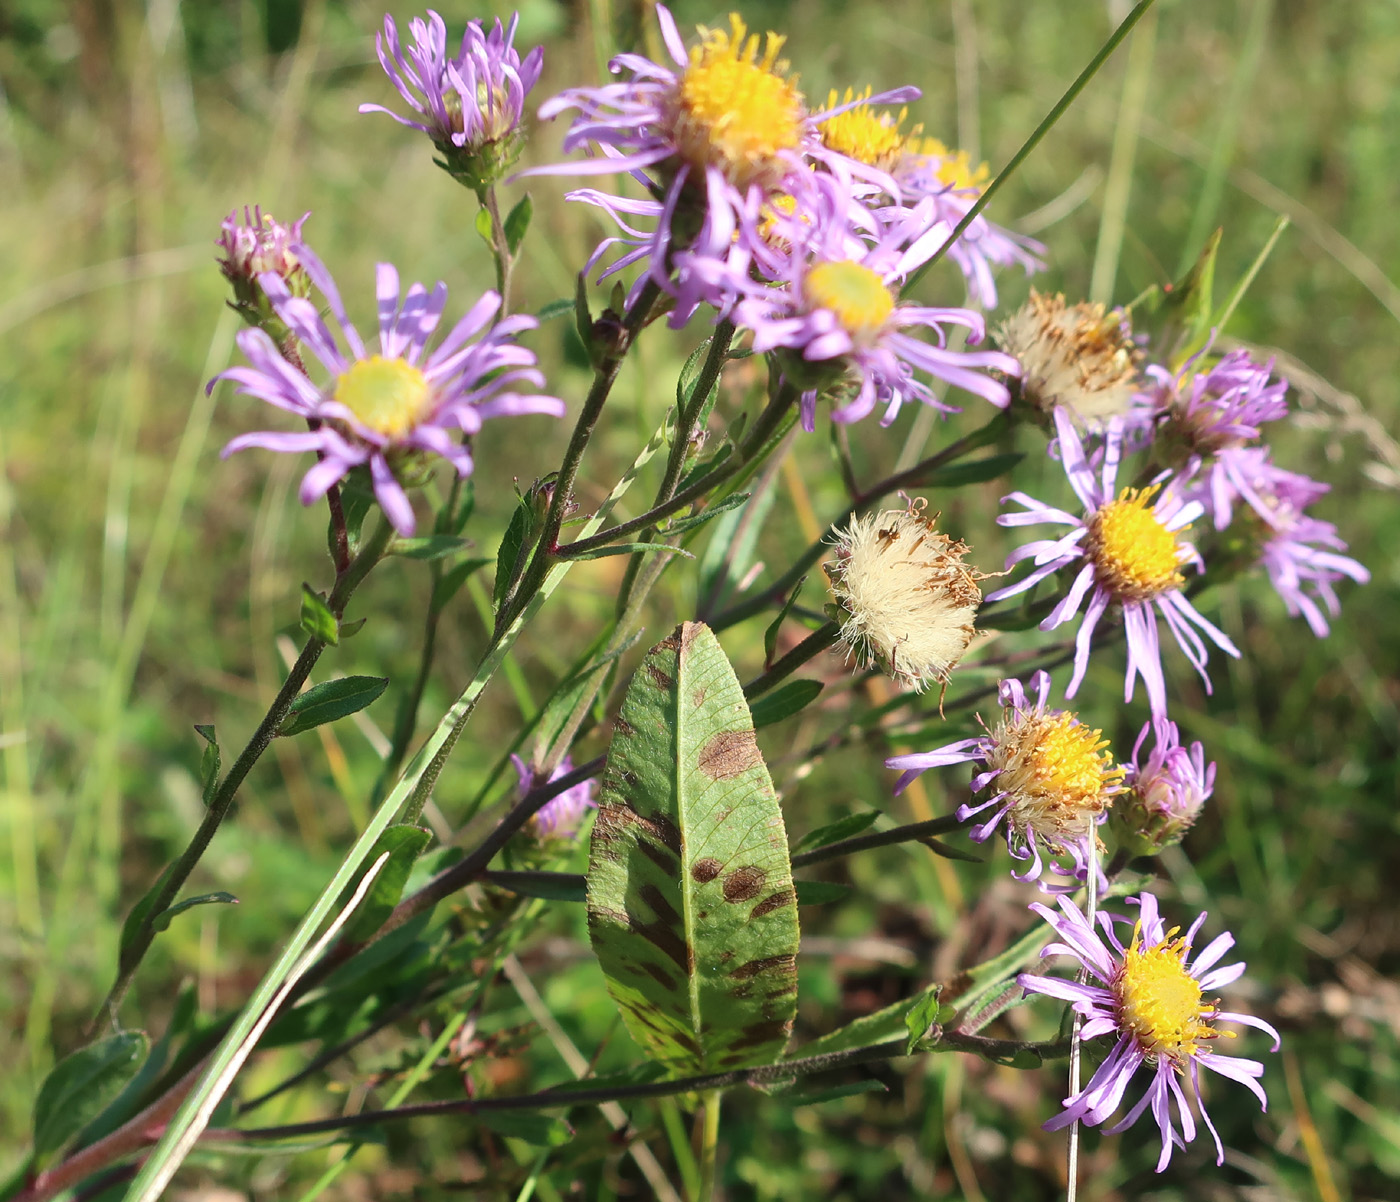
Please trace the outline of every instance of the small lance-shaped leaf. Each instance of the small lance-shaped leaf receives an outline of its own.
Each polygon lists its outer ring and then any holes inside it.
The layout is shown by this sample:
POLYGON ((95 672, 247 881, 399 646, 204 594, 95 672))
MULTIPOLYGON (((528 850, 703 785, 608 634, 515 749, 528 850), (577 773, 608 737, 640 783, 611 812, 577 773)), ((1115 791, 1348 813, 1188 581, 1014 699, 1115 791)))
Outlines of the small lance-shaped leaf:
POLYGON ((119 967, 126 968, 128 963, 127 958, 137 943, 148 915, 157 897, 174 868, 173 862, 165 868, 157 880, 132 908, 123 924, 119 942, 119 967))
POLYGON ((906 1055, 919 1050, 929 1050, 937 1041, 937 1026, 945 1018, 951 1016, 951 1012, 944 1013, 945 1008, 938 1003, 942 985, 936 985, 920 994, 905 1016, 907 1034, 906 1055))
POLYGON ((385 850, 390 858, 377 875, 359 909, 344 929, 343 938, 352 943, 365 942, 378 931, 400 900, 416 860, 432 838, 428 830, 407 824, 389 826, 381 835, 370 853, 369 862, 374 863, 385 850))
POLYGON ((775 619, 767 628, 764 635, 765 659, 765 666, 769 666, 775 661, 778 635, 781 627, 794 605, 808 576, 804 575, 794 585, 775 619))
POLYGON ((143 1032, 122 1032, 76 1051, 58 1063, 41 1086, 33 1111, 33 1139, 35 1156, 41 1159, 54 1152, 104 1109, 121 1091, 138 1070, 149 1049, 149 1040, 143 1032))
POLYGON ((881 817, 881 811, 869 810, 846 815, 832 823, 821 826, 803 836, 794 849, 798 851, 808 848, 814 848, 826 846, 860 834, 881 817))
POLYGON ((652 543, 635 542, 613 544, 569 554, 567 558, 578 560, 585 560, 639 553, 659 553, 677 555, 684 558, 694 558, 692 553, 682 548, 663 543, 652 543))
POLYGON ((812 702, 825 688, 822 682, 806 679, 791 682, 762 697, 752 708, 752 719, 756 730, 781 721, 800 711, 812 702))
POLYGON ((511 254, 516 253, 522 243, 530 224, 533 213, 533 208, 530 196, 527 192, 511 210, 504 221, 504 231, 511 254))
POLYGON ((648 653, 632 681, 615 724, 592 837, 588 881, 588 919, 593 947, 630 1031, 650 1054, 676 1071, 721 1070, 776 1059, 786 1044, 796 1010, 798 927, 796 901, 779 802, 760 752, 738 680, 714 634, 701 623, 685 623, 648 653))
POLYGON ((225 891, 218 891, 192 897, 169 907, 157 914, 152 920, 152 928, 156 931, 162 931, 168 928, 173 918, 184 911, 197 906, 211 904, 226 904, 235 905, 239 904, 237 897, 225 891))
POLYGON ((361 676, 350 676, 321 683, 310 688, 296 698, 277 733, 283 737, 295 735, 354 713, 367 707, 383 693, 388 683, 388 678, 361 676))
POLYGON ((211 801, 217 788, 221 765, 221 755, 219 745, 216 738, 215 727, 210 724, 196 724, 194 728, 207 744, 202 754, 200 774, 203 800, 207 806, 211 801))
POLYGON ((309 635, 329 645, 337 645, 339 640, 339 622, 329 608, 324 598, 312 589, 308 583, 302 585, 302 599, 300 615, 300 623, 303 630, 309 635))

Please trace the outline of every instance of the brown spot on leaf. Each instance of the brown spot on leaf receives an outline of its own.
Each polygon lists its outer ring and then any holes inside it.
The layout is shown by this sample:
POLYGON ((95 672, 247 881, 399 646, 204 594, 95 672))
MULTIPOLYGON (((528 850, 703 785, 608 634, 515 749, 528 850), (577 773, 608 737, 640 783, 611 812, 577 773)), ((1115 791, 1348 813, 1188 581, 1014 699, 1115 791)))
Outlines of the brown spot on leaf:
POLYGON ((653 664, 648 662, 645 666, 647 673, 654 683, 664 691, 669 691, 674 685, 674 678, 662 669, 653 664))
POLYGON ((753 866, 744 866, 734 870, 725 877, 723 885, 723 894, 727 902, 736 903, 751 900, 761 894, 766 878, 766 870, 753 866))
POLYGON ((658 811, 652 814, 650 823, 660 841, 674 854, 678 857, 682 855, 682 842, 681 833, 673 820, 667 815, 658 811))
POLYGON ((671 634, 657 644, 649 654, 655 654, 659 652, 679 652, 682 648, 682 641, 683 625, 677 627, 671 634))
POLYGON ((740 1038, 730 1046, 735 1050, 764 1044, 785 1039, 791 1031, 791 1020, 782 1020, 775 1019, 756 1022, 744 1028, 740 1038))
POLYGON ((694 880, 699 883, 704 884, 710 882, 722 871, 723 865, 719 860, 712 857, 705 857, 698 861, 692 866, 691 873, 694 880))
POLYGON ((770 895, 752 909, 750 919, 756 919, 785 906, 795 903, 795 893, 789 888, 770 895))
POLYGON ((669 877, 674 878, 679 874, 679 863, 676 857, 649 839, 639 838, 637 842, 638 849, 651 860, 669 877))
POLYGON ((636 787, 639 783, 639 778, 636 773, 626 769, 619 769, 618 776, 622 783, 630 787, 636 787))
POLYGON ((629 737, 635 734, 635 729, 619 714, 614 720, 613 724, 614 734, 629 737))
POLYGON ((681 923, 681 915, 671 904, 668 899, 655 884, 647 883, 640 890, 640 896, 651 908, 657 917, 668 923, 675 925, 681 923))
POLYGON ((703 687, 697 687, 692 692, 692 703, 695 708, 698 708, 704 704, 707 696, 707 690, 703 687))
POLYGON ((699 753, 698 766, 701 772, 715 780, 731 779, 754 767, 762 764, 762 758, 757 746, 755 733, 752 728, 745 730, 721 732, 711 737, 699 753))
POLYGON ((665 990, 672 991, 676 990, 676 982, 667 972, 658 965, 649 962, 642 966, 645 972, 655 979, 665 990))
POLYGON ((796 973, 795 954, 783 954, 770 957, 752 960, 729 973, 732 978, 741 980, 750 978, 766 971, 777 970, 787 973, 796 973))

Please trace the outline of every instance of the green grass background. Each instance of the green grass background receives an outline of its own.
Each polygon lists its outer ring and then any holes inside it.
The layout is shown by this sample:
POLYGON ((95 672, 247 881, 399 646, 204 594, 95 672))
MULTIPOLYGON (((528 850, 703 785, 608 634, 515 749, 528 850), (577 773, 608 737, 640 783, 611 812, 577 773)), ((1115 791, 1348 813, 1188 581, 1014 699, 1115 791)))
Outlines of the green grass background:
MULTIPOLYGON (((372 55, 381 9, 363 2, 11 0, 0 12, 0 771, 0 1176, 20 1162, 34 1093, 55 1059, 76 1046, 112 975, 119 921, 198 820, 196 722, 214 722, 235 749, 277 687, 302 579, 324 584, 323 519, 295 503, 298 464, 255 452, 220 463, 217 448, 266 414, 203 382, 228 362, 233 330, 211 244, 228 209, 257 201, 286 219, 312 209, 307 232, 363 320, 376 259, 470 297, 493 279, 468 196, 432 166, 426 140, 356 106, 395 100, 372 55)), ((1285 1053, 1268 1059, 1269 1114, 1259 1117, 1241 1090, 1212 1090, 1231 1160, 1217 1172, 1198 1143, 1157 1179, 1149 1124, 1116 1139, 1086 1135, 1087 1198, 1393 1198, 1400 1190, 1400 855, 1397 851, 1399 348, 1400 7, 1310 0, 1161 1, 1156 15, 1112 61, 999 198, 993 215, 1009 225, 1025 215, 1051 250, 1042 286, 1125 301, 1175 275, 1210 229, 1224 226, 1219 276, 1237 279, 1283 213, 1293 221, 1236 315, 1228 334, 1288 355, 1297 416, 1271 438, 1280 462, 1335 485, 1320 507, 1375 576, 1368 588, 1344 587, 1344 615, 1319 642, 1257 580, 1220 592, 1217 609, 1245 659, 1217 672, 1214 698, 1177 672, 1178 721, 1221 765, 1215 803, 1162 874, 1169 905, 1208 906, 1251 964, 1246 1001, 1285 1030, 1285 1053)), ((1052 1198, 1061 1190, 1061 1140, 1038 1131, 1063 1086, 1058 1079, 933 1056, 879 1071, 890 1090, 794 1109, 778 1098, 734 1098, 724 1143, 726 1198, 1052 1198)), ((1127 9, 1086 0, 895 0, 879 6, 772 0, 745 8, 750 24, 788 31, 788 54, 813 100, 830 87, 920 85, 910 119, 998 166, 1007 160, 1127 9)), ((376 758, 366 730, 346 722, 328 736, 278 744, 249 781, 195 882, 243 900, 178 918, 146 963, 125 1018, 158 1034, 181 979, 211 1016, 245 997, 364 819, 376 758)), ((827 951, 803 958, 801 1035, 809 1038, 1000 945, 1025 918, 1000 858, 940 875, 923 855, 896 852, 850 865, 853 899, 802 917, 827 951)), ((516 689, 498 680, 437 795, 446 816, 474 794, 498 749, 608 608, 616 571, 590 564, 524 640, 516 689)), ((522 1150, 441 1121, 393 1131, 388 1147, 365 1149, 326 1197, 517 1196, 522 1150)), ((616 1069, 637 1061, 587 957, 578 913, 554 913, 521 957, 579 1047, 616 1069)), ((539 97, 596 76, 614 41, 651 28, 630 3, 526 1, 520 40, 548 45, 539 97)), ((872 751, 832 756, 808 777, 793 751, 829 729, 817 715, 772 749, 796 834, 858 803, 902 814, 872 751)), ((665 411, 675 370, 700 334, 650 339, 627 371, 580 495, 597 500, 665 411)), ((331 667, 408 678, 415 660, 424 568, 399 561, 381 570, 355 605, 373 620, 331 667)), ((556 464, 566 425, 490 426, 479 444, 477 537, 490 554, 521 483, 556 464)), ((519 287, 524 309, 564 295, 601 226, 562 203, 563 184, 541 179, 519 287)), ((427 1047, 410 1021, 289 1098, 268 1122, 383 1101, 378 1085, 427 1047)), ((217 1180, 255 1198, 297 1198, 337 1152, 285 1158, 204 1157, 181 1178, 193 1189, 217 1180)), ((796 522, 808 505, 824 523, 841 499, 820 440, 799 447, 810 497, 781 482, 764 557, 773 565, 805 543, 796 522)), ((466 595, 446 624, 424 721, 465 682, 486 632, 466 595)), ((648 1196, 614 1152, 604 1170, 546 1163, 540 1196, 648 1196)), ((942 503, 987 568, 1000 562, 993 484, 942 503)), ((560 1079, 562 1064, 539 1034, 491 1069, 503 1089, 560 1079)), ((1129 746, 1142 714, 1118 706, 1113 663, 1092 672, 1084 709, 1129 746)), ((584 382, 558 322, 535 340, 558 392, 576 404, 584 382)), ((907 416, 892 431, 858 430, 857 460, 887 469, 911 430, 907 416)), ((674 570, 647 631, 659 637, 694 601, 674 570)), ((637 1107, 632 1118, 669 1166, 668 1109, 637 1107)), ((531 1017, 503 984, 483 1021, 508 1032, 531 1017)), ((295 1069, 302 1059, 284 1048, 253 1065, 251 1093, 295 1069)), ((761 660, 761 622, 726 639, 748 669, 761 660)), ((681 24, 722 19, 723 9, 682 0, 681 24)), ((955 304, 961 284, 942 269, 923 288, 955 304)), ((442 1, 451 29, 491 7, 442 1)), ((554 158, 560 128, 542 129, 527 155, 554 158)), ((579 1148, 602 1145, 602 1124, 583 1116, 579 1148)), ((1025 295, 1020 277, 1004 277, 1004 307, 1025 295)), ((367 715, 386 728, 392 697, 367 715)))

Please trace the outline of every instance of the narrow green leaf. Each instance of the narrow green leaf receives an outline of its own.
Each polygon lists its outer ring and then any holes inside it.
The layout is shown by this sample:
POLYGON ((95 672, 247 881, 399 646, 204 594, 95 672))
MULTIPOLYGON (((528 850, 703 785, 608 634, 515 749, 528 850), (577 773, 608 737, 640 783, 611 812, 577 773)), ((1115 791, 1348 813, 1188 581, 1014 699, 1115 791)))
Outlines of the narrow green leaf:
POLYGON ((873 1078, 831 1086, 798 1088, 787 1094, 783 1100, 790 1106, 803 1106, 814 1105, 864 1094, 888 1092, 888 1087, 878 1080, 873 1078))
POLYGON ((493 871, 485 874, 486 881, 490 884, 519 895, 554 901, 577 902, 586 902, 586 878, 582 874, 542 871, 493 871))
POLYGON ((474 227, 479 236, 489 249, 494 252, 494 242, 491 219, 488 211, 484 207, 478 209, 474 221, 474 227))
POLYGON ((586 277, 581 271, 576 278, 576 287, 574 301, 575 328, 581 343, 587 354, 591 355, 593 323, 588 298, 586 277))
POLYGON ((803 837, 795 847, 794 851, 826 846, 853 837, 862 833, 881 817, 881 811, 870 810, 846 815, 834 822, 815 829, 803 837))
POLYGON ((694 558, 693 554, 683 548, 664 543, 654 542, 634 542, 611 544, 578 553, 572 553, 566 556, 561 554, 561 558, 573 560, 589 560, 621 555, 629 555, 635 553, 665 553, 677 555, 686 558, 694 558))
POLYGON ((397 824, 389 827, 381 834, 368 861, 373 864, 383 852, 389 851, 389 858, 375 879, 356 913, 345 927, 342 937, 352 943, 365 942, 381 927, 401 898, 415 861, 432 838, 430 830, 407 824, 397 824))
POLYGON ((428 536, 409 538, 397 538, 391 545, 389 553, 409 558, 424 560, 434 560, 448 556, 468 548, 471 544, 469 540, 463 538, 439 534, 428 536))
POLYGON ((941 1020, 939 998, 941 987, 936 985, 920 994, 905 1016, 907 1036, 906 1054, 912 1054, 916 1051, 929 1050, 930 1044, 937 1041, 930 1035, 941 1020))
POLYGON ((524 553, 532 519, 532 512, 529 504, 523 498, 517 505, 497 552, 496 565, 496 576, 493 591, 493 606, 498 609, 504 600, 507 590, 524 553))
POLYGON ((925 836, 917 841, 944 858, 971 863, 984 863, 984 858, 965 850, 953 846, 932 836, 925 836))
POLYGON ((1167 293, 1162 303, 1163 330, 1160 336, 1169 353, 1164 359, 1175 366, 1204 346, 1210 335, 1213 307, 1212 302, 1215 267, 1223 230, 1217 229, 1207 241, 1199 257, 1186 276, 1167 293))
POLYGON ((517 252, 527 232, 532 218, 533 208, 530 196, 527 191, 510 211, 504 222, 504 229, 509 250, 513 254, 517 252))
POLYGON ((738 507, 749 499, 750 493, 735 493, 718 500, 699 513, 672 521, 664 527, 664 533, 668 537, 700 527, 730 510, 738 507))
POLYGON ((872 1014, 866 1015, 794 1050, 788 1058, 797 1058, 848 1050, 868 1044, 879 1043, 899 1037, 907 1037, 906 1016, 924 997, 944 987, 936 984, 913 996, 894 1003, 872 1014))
POLYGON ((753 562, 758 538, 777 495, 777 489, 767 487, 757 492, 746 506, 726 512, 713 528, 698 567, 700 596, 704 599, 705 609, 711 613, 722 605, 736 584, 745 578, 753 562))
POLYGON ((217 788, 221 765, 221 753, 217 740, 214 724, 196 724, 194 729, 206 742, 206 746, 202 754, 200 774, 203 799, 207 807, 211 801, 217 788))
POLYGON ((752 717, 755 729, 761 729, 781 721, 799 712, 818 697, 825 687, 822 682, 804 679, 786 683, 774 691, 763 696, 752 706, 752 717))
POLYGON ((124 968, 126 955, 135 943, 144 923, 146 917, 174 867, 173 861, 162 873, 158 879, 134 906, 123 923, 119 944, 119 962, 124 968))
POLYGON ((571 298, 560 298, 546 304, 539 309, 535 315, 537 321, 542 324, 573 311, 575 307, 575 300, 571 298))
POLYGON ((484 1111, 477 1114, 476 1118, 482 1125, 503 1136, 519 1139, 529 1144, 542 1147, 560 1147, 568 1143, 574 1136, 573 1128, 561 1118, 527 1111, 484 1111))
MULTIPOLYGON (((367 468, 357 467, 347 475, 341 485, 341 503, 349 549, 353 555, 359 546, 364 520, 376 503, 367 468)), ((328 529, 328 544, 332 559, 337 554, 333 523, 328 529)))
POLYGON ((53 1153, 112 1102, 138 1070, 149 1049, 149 1040, 143 1032, 123 1032, 82 1048, 61 1060, 48 1075, 40 1089, 33 1108, 33 1146, 36 1157, 42 1160, 53 1153))
POLYGON ((321 683, 310 688, 296 698, 277 733, 281 737, 289 737, 352 714, 367 707, 383 693, 388 683, 388 678, 364 676, 349 676, 321 683))
POLYGON ((463 585, 476 571, 492 562, 489 558, 474 558, 456 564, 441 575, 433 590, 430 606, 434 613, 439 613, 448 606, 463 585))
POLYGON ((630 685, 616 722, 592 837, 588 881, 589 932, 610 990, 633 1036, 652 1056, 679 1071, 726 1069, 774 1059, 785 1046, 796 1011, 798 920, 781 810, 757 743, 741 687, 715 635, 701 623, 685 623, 648 653, 630 685))
POLYGON ((851 886, 833 882, 798 880, 794 882, 798 906, 823 905, 842 900, 852 892, 851 886))
POLYGON ((917 482, 920 487, 953 489, 994 479, 1009 472, 1025 457, 1023 453, 1016 452, 995 455, 934 470, 917 482))
POLYGON ((783 623, 792 609, 808 577, 804 575, 795 584, 774 620, 767 628, 764 635, 765 665, 771 665, 776 657, 777 638, 783 623))
POLYGON ((300 625, 308 635, 330 645, 337 645, 339 641, 339 623, 335 616, 329 609, 323 596, 312 589, 310 585, 304 583, 302 587, 302 598, 300 614, 300 625))
POLYGON ((339 631, 339 635, 342 641, 352 637, 362 629, 367 621, 367 617, 362 617, 348 622, 342 622, 339 631))
POLYGON ((160 931, 167 929, 172 919, 179 914, 193 907, 208 904, 239 904, 237 897, 224 891, 218 891, 193 897, 171 906, 157 914, 152 921, 153 930, 160 931))
MULTIPOLYGON (((689 356, 677 379, 677 396, 678 414, 692 406, 694 402, 693 394, 709 352, 713 338, 708 338, 689 356)), ((692 428, 703 430, 716 402, 718 394, 718 376, 702 401, 692 428)))

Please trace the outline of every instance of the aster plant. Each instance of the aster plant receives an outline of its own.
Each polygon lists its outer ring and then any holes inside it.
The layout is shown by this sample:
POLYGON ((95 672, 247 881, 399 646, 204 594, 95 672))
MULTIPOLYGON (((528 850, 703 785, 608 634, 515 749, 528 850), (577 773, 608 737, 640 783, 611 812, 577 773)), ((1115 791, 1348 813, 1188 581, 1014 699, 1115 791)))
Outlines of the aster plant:
MULTIPOLYGON (((406 26, 387 17, 375 42, 401 125, 422 132, 477 208, 497 288, 404 286, 390 263, 379 263, 369 343, 307 242, 305 219, 285 227, 253 207, 223 223, 219 265, 247 328, 237 338, 244 361, 211 380, 281 411, 269 429, 241 401, 220 417, 244 425, 223 451, 306 455, 298 493, 305 506, 325 502, 331 559, 324 589, 308 583, 292 620, 304 640, 265 714, 227 769, 213 723, 199 726, 200 826, 129 914, 105 1014, 118 1041, 131 986, 157 936, 188 908, 229 894, 184 895, 254 765, 275 742, 354 716, 375 754, 368 804, 332 831, 350 850, 255 991, 236 1010, 171 1031, 160 1057, 104 1115, 37 1125, 24 1202, 93 1192, 88 1174, 139 1159, 129 1197, 157 1197, 199 1137, 244 1145, 338 1133, 350 1142, 317 1190, 351 1165, 357 1129, 460 1115, 462 1160, 501 1196, 634 1193, 710 1202, 728 1171, 721 1101, 746 1087, 928 1051, 977 1056, 997 1065, 1042 1066, 1057 1097, 1058 1060, 1095 1065, 1085 1086, 1076 1078, 1045 1127, 1129 1132, 1149 1113, 1160 1133, 1159 1171, 1206 1126, 1201 1068, 1245 1085, 1263 1104, 1265 1064, 1219 1051, 1230 1025, 1275 1029, 1236 1001, 1225 933, 1197 949, 1206 915, 1169 929, 1140 869, 1154 855, 1174 870, 1232 802, 1199 732, 1192 680, 1177 681, 1163 623, 1209 693, 1208 647, 1241 652, 1209 614, 1212 587, 1259 569, 1320 638, 1340 611, 1342 581, 1366 582, 1334 526, 1310 513, 1327 486, 1278 465, 1267 437, 1289 418, 1275 363, 1225 342, 1198 270, 1173 293, 1196 316, 1185 335, 1151 305, 1072 304, 1039 290, 1004 319, 985 347, 985 310, 1026 275, 1047 269, 1045 248, 983 212, 1004 178, 924 133, 907 111, 919 90, 894 80, 807 103, 781 34, 724 25, 685 31, 656 5, 661 63, 634 50, 615 55, 613 83, 576 80, 536 106, 544 51, 525 47, 518 17, 470 22, 460 35, 433 11, 406 26), (919 860, 881 862, 889 908, 920 896, 926 851, 977 867, 939 865, 948 979, 921 983, 912 996, 842 1024, 807 989, 809 906, 846 904, 816 866, 918 842, 919 860), (587 176, 599 185, 568 193, 609 220, 611 231, 579 267, 574 296, 546 303, 531 292, 548 271, 515 275, 538 315, 511 296, 514 268, 529 262, 532 204, 518 180, 587 176), (275 1127, 256 1108, 330 1067, 359 1087, 355 1106, 275 1127), (219 1101, 260 1043, 285 1050, 316 1044, 266 1093, 219 1101), (838 768, 869 787, 834 823, 813 821, 820 783, 838 768), (568 114, 566 162, 527 145, 533 107, 545 122, 568 114), (1003 928, 1006 895, 1055 895, 1057 908, 1031 904, 1050 929, 1003 928), (510 423, 512 481, 480 437, 489 418, 574 418, 510 423), (538 1032, 579 1076, 578 1093, 534 1057, 538 1032), (992 1025, 1029 994, 1069 1008, 992 1025), (1024 971, 1039 954, 1073 959, 1073 978, 1024 971), (388 690, 395 714, 381 734, 364 710, 388 690), (950 430, 939 419, 960 413, 956 391, 989 403, 950 430), (696 1108, 694 1152, 677 1136, 680 1104, 696 1108), (371 571, 385 613, 356 613, 371 571), (984 953, 971 924, 993 914, 997 929, 984 953), (588 276, 618 277, 597 306, 588 276), (341 671, 354 660, 389 665, 373 675, 341 671), (1122 702, 1097 679, 1124 671, 1122 702)), ((337 792, 358 782, 361 737, 322 743, 337 792)))

